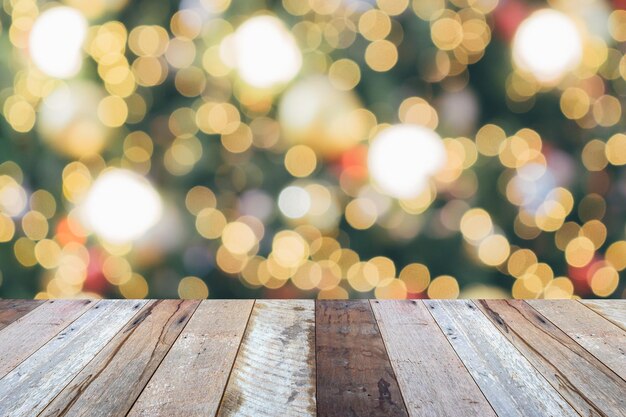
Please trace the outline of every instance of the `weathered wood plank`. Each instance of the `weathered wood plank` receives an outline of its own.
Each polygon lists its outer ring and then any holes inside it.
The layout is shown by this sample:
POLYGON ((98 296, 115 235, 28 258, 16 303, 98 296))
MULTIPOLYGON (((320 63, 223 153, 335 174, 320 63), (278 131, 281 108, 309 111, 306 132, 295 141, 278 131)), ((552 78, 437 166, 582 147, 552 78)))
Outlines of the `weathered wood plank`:
POLYGON ((93 417, 118 416, 126 415, 152 375, 155 371, 199 304, 199 301, 181 300, 159 300, 148 303, 98 354, 54 399, 40 415, 49 417, 62 415, 66 417, 75 416, 93 417))
POLYGON ((530 305, 606 365, 619 375, 622 379, 626 379, 626 332, 603 317, 574 300, 528 300, 530 305))
POLYGON ((262 417, 289 416, 314 416, 316 412, 315 388, 314 327, 314 300, 268 300, 257 301, 250 317, 250 321, 218 411, 218 416, 262 417))
POLYGON ((372 307, 377 320, 399 383, 409 413, 412 417, 423 416, 445 416, 456 417, 477 416, 486 417, 496 415, 467 370, 421 301, 388 301, 371 301, 372 307))
POLYGON ((624 330, 626 330, 626 300, 578 300, 587 307, 593 310, 624 330))
POLYGON ((626 416, 626 382, 605 366, 552 323, 547 320, 522 300, 483 300, 476 303, 492 322, 513 345, 521 352, 557 391, 583 416, 626 416))
POLYGON ((139 397, 128 415, 134 417, 177 417, 214 416, 217 410, 248 321, 254 301, 248 300, 207 300, 202 302, 177 340, 139 397))
POLYGON ((446 335, 448 339, 494 409, 499 416, 579 416, 569 404, 560 396, 519 351, 515 349, 482 312, 470 301, 438 301, 430 300, 425 302, 430 312, 446 335))
POLYGON ((324 300, 316 302, 315 327, 317 396, 317 414, 322 417, 347 416, 351 415, 376 417, 389 416, 407 416, 401 393, 376 322, 368 301, 337 301, 324 300))
POLYGON ((86 312, 59 334, 0 380, 0 416, 31 417, 38 414, 64 387, 146 303, 145 301, 102 300, 86 312))
POLYGON ((93 306, 95 302, 91 300, 52 300, 45 303, 30 313, 15 321, 0 331, 0 378, 3 377, 79 317, 86 311, 93 306))
POLYGON ((44 303, 44 300, 14 300, 2 299, 0 302, 0 330, 44 303))

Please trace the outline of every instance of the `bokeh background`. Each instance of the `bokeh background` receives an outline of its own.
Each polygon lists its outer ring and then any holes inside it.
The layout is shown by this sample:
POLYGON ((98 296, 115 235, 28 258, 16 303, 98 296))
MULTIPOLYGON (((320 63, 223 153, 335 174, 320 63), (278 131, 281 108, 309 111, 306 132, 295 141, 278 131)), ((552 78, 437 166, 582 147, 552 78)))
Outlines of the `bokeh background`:
POLYGON ((623 107, 626 95, 626 2, 622 0, 376 0, 183 0, 179 1, 67 0, 61 3, 26 0, 2 1, 0 44, 0 297, 216 297, 425 298, 490 297, 540 298, 623 297, 626 262, 626 140, 623 107))

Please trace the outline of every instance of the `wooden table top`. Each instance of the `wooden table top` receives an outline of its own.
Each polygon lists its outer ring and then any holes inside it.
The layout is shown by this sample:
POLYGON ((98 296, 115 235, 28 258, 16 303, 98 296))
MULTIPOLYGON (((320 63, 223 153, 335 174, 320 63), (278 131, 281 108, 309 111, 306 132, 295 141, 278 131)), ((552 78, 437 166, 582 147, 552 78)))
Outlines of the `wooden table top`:
POLYGON ((106 300, 48 301, 0 300, 0 416, 309 416, 626 416, 626 300, 440 301, 405 300, 401 301, 225 300, 106 300))

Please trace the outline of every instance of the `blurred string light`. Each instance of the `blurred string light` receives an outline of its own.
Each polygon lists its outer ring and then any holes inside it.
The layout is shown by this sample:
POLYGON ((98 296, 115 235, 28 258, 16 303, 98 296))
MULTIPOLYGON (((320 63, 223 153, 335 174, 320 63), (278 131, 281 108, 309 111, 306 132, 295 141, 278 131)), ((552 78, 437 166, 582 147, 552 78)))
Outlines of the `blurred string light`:
POLYGON ((235 32, 232 38, 225 39, 222 44, 221 55, 225 61, 236 68, 240 77, 246 82, 255 87, 262 88, 270 88, 278 84, 283 84, 294 78, 301 68, 302 62, 301 54, 292 35, 280 20, 272 16, 258 16, 245 21, 235 32))
POLYGON ((550 83, 557 81, 567 72, 576 68, 581 62, 583 51, 583 42, 578 28, 573 20, 563 13, 555 10, 546 9, 535 12, 521 23, 515 35, 512 46, 514 62, 523 70, 528 72, 541 82, 550 83))
POLYGON ((430 177, 442 167, 446 158, 445 150, 440 137, 433 131, 423 127, 411 125, 396 125, 383 130, 374 138, 368 152, 368 168, 374 182, 382 191, 395 197, 407 199, 418 196, 427 187, 430 177))
POLYGON ((95 180, 86 195, 85 199, 80 208, 87 227, 91 228, 95 232, 102 238, 114 243, 124 243, 139 238, 159 221, 162 213, 162 203, 159 195, 145 179, 132 172, 125 170, 111 170, 103 173, 95 180))
POLYGON ((87 22, 85 18, 78 10, 68 7, 54 7, 42 13, 35 22, 31 30, 29 40, 29 52, 33 61, 37 67, 47 75, 58 78, 68 78, 77 74, 81 67, 82 59, 82 48, 87 32, 87 22))
MULTIPOLYGON (((66 6, 40 7, 32 0, 7 1, 2 39, 14 50, 0 58, 8 70, 0 95, 10 161, 0 163, 0 241, 35 281, 40 297, 118 295, 130 298, 152 296, 197 297, 243 295, 398 298, 507 296, 552 298, 619 295, 626 248, 620 201, 626 179, 618 169, 626 164, 622 110, 626 65, 620 43, 626 41, 626 12, 599 1, 548 1, 548 8, 536 11, 520 0, 440 1, 281 1, 271 7, 220 0, 183 0, 172 14, 151 4, 135 10, 125 0, 67 1, 66 6), (498 60, 505 48, 512 60, 512 72, 498 60), (183 198, 190 220, 177 210, 183 198), (159 190, 145 180, 158 178, 159 190), (445 261, 438 257, 439 247, 445 247, 445 261), (540 117, 546 108, 550 123, 540 117), (557 104, 544 96, 557 96, 557 104)), ((2 289, 17 282, 4 269, 2 289)))

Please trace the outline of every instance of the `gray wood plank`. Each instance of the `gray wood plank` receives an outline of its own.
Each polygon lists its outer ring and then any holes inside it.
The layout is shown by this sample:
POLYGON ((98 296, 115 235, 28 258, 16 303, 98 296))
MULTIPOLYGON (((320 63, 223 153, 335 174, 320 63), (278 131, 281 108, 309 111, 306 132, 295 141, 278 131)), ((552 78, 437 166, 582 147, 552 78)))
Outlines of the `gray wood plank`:
POLYGON ((214 416, 217 410, 248 321, 253 304, 253 300, 205 300, 200 304, 187 325, 139 397, 129 413, 128 417, 175 417, 214 416))
POLYGON ((476 303, 492 322, 513 345, 518 349, 562 396, 583 416, 626 416, 626 382, 608 368, 525 302, 520 300, 481 300, 476 303))
POLYGON ((102 300, 86 312, 59 334, 0 380, 0 415, 15 417, 31 417, 38 414, 65 386, 148 301, 102 300))
POLYGON ((316 416, 315 381, 314 300, 267 300, 256 302, 238 355, 230 377, 217 416, 265 417, 286 416, 316 416))
POLYGON ((591 309, 624 330, 626 330, 626 300, 577 300, 587 307, 591 309))
POLYGON ((470 301, 455 300, 443 301, 429 300, 425 302, 436 321, 496 412, 500 416, 578 416, 578 414, 526 359, 492 324, 488 318, 470 301))
POLYGON ((377 320, 394 369, 409 413, 412 417, 425 416, 444 416, 457 417, 476 416, 487 417, 496 415, 490 405, 438 326, 421 301, 388 300, 370 302, 377 320))
POLYGON ((62 415, 66 417, 100 417, 125 415, 129 410, 168 351, 185 326, 198 305, 200 301, 182 300, 156 300, 148 303, 141 310, 78 374, 54 399, 40 415, 50 417, 62 415))
POLYGON ((0 332, 0 378, 4 376, 55 336, 95 304, 93 300, 52 300, 45 303, 33 311, 10 324, 0 332))
POLYGON ((622 329, 595 312, 574 300, 528 300, 530 305, 606 365, 619 375, 622 379, 626 379, 626 332, 622 329))
POLYGON ((44 300, 20 300, 0 299, 0 330, 4 328, 13 322, 36 308, 45 302, 44 300))

